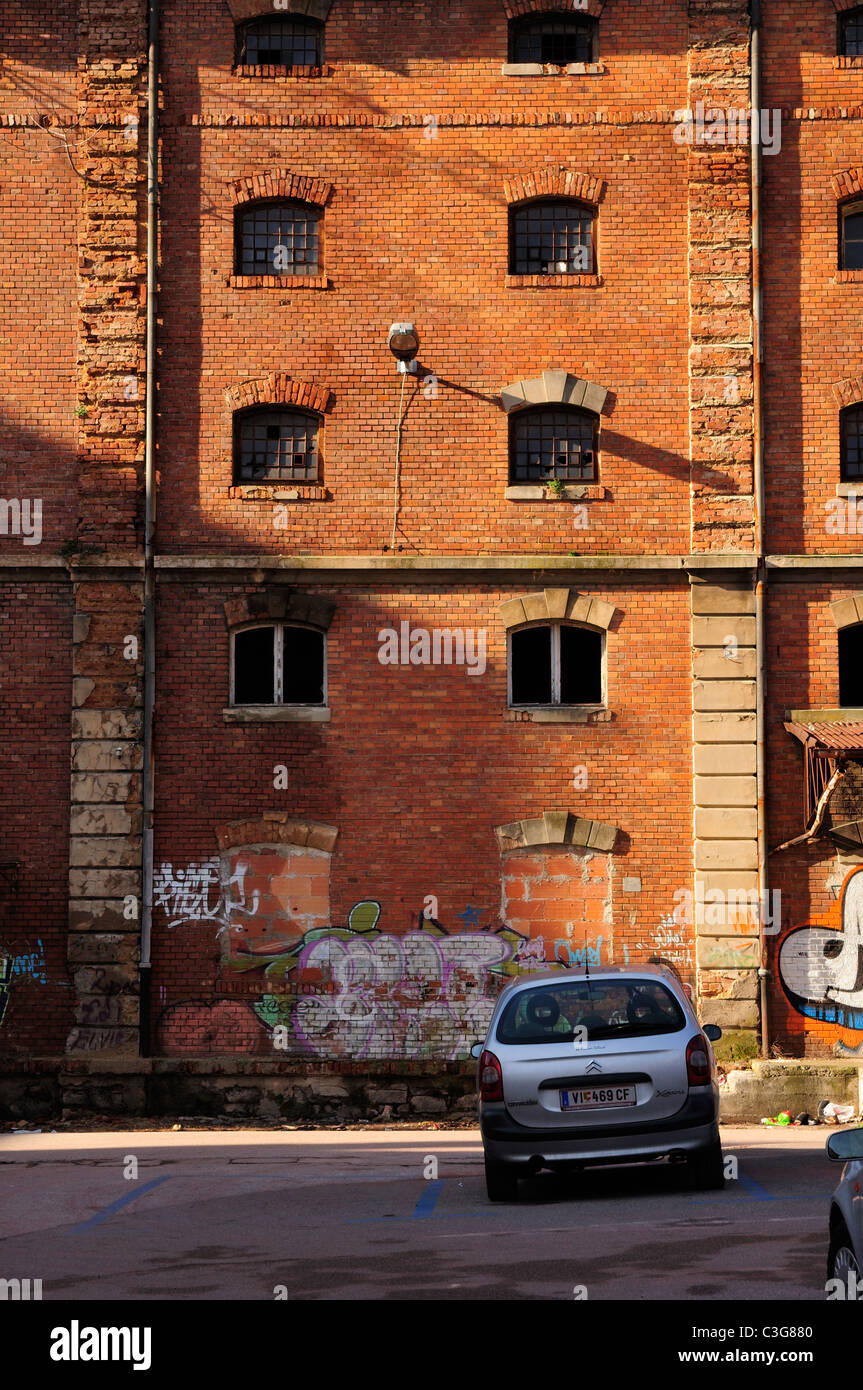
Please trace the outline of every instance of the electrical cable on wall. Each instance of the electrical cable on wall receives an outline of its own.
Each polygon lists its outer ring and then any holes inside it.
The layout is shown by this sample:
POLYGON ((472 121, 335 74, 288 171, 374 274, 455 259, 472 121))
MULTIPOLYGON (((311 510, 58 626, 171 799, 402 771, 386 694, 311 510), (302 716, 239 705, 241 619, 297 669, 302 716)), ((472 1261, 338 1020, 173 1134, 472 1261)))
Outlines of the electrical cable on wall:
POLYGON ((405 386, 407 377, 407 373, 402 373, 398 415, 395 466, 394 493, 393 522, 391 544, 391 549, 395 549, 395 544, 400 496, 401 443, 403 422, 403 407, 405 386))

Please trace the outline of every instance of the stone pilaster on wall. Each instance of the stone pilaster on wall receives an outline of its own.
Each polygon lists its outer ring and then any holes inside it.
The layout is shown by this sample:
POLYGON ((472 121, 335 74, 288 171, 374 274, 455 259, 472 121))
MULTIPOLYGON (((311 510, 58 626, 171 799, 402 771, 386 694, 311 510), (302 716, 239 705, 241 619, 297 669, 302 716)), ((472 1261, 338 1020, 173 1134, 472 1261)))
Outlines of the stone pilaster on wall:
POLYGON ((748 5, 745 0, 689 0, 689 63, 688 110, 705 115, 701 130, 694 119, 688 153, 690 332, 690 474, 693 552, 748 550, 754 546, 753 429, 753 348, 750 190, 750 147, 747 127, 741 141, 737 111, 749 111, 748 5))
POLYGON ((75 1025, 67 1041, 68 1052, 138 1052, 139 1011, 138 969, 141 896, 143 597, 140 550, 142 539, 145 376, 145 303, 144 222, 146 123, 144 118, 145 6, 117 7, 113 0, 81 0, 78 9, 78 253, 78 513, 76 553, 69 558, 75 597, 73 663, 68 958, 76 990, 75 1025))
POLYGON ((693 670, 695 887, 694 909, 699 998, 702 1020, 719 1024, 724 1029, 755 1029, 758 1024, 758 968, 761 964, 758 919, 758 843, 757 838, 755 593, 750 581, 740 586, 693 577, 691 591, 693 670))

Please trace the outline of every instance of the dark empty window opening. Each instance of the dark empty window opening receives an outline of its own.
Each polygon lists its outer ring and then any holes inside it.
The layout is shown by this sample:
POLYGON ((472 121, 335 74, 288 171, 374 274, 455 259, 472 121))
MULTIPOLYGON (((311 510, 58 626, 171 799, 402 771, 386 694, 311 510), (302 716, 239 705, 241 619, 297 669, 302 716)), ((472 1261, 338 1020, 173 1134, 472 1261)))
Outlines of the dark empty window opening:
POLYGON ((842 482, 856 482, 863 479, 863 405, 855 405, 842 410, 840 417, 840 433, 841 437, 840 460, 840 477, 842 482))
POLYGON ((242 483, 255 482, 315 482, 319 480, 318 417, 299 411, 272 409, 256 409, 238 414, 235 432, 235 480, 242 483))
POLYGON ((593 59, 596 24, 591 17, 557 13, 534 15, 511 21, 509 28, 509 62, 515 64, 548 64, 562 66, 572 63, 590 63, 593 59))
POLYGON ((234 634, 234 703, 239 705, 248 704, 275 704, 276 677, 275 672, 275 627, 268 626, 244 630, 234 634))
POLYGON ((564 623, 534 625, 513 631, 510 636, 510 706, 599 706, 603 703, 602 683, 603 633, 564 623))
POLYGON ((513 209, 510 216, 510 274, 594 273, 594 211, 571 200, 545 200, 530 203, 513 209))
POLYGON ((587 412, 567 407, 539 407, 518 412, 511 421, 510 483, 529 483, 546 482, 556 479, 566 482, 587 482, 595 480, 597 475, 596 417, 587 412))
POLYGON ((317 629, 301 625, 271 624, 240 630, 233 635, 233 671, 232 704, 237 705, 325 705, 325 635, 317 629))
POLYGON ((856 624, 840 630, 838 634, 839 703, 841 707, 863 707, 863 624, 856 624))
POLYGON ((285 202, 262 202, 237 211, 235 231, 235 270, 237 275, 316 274, 319 268, 319 210, 309 204, 294 200, 285 202))
POLYGON ((236 61, 239 66, 261 66, 265 65, 319 67, 322 61, 322 41, 323 27, 320 22, 303 17, 294 19, 256 19, 240 27, 237 32, 237 46, 236 61))
POLYGON ((859 7, 838 16, 839 34, 839 54, 847 56, 863 56, 863 7, 859 7))
POLYGON ((858 202, 840 209, 840 269, 849 270, 863 269, 863 204, 858 202))

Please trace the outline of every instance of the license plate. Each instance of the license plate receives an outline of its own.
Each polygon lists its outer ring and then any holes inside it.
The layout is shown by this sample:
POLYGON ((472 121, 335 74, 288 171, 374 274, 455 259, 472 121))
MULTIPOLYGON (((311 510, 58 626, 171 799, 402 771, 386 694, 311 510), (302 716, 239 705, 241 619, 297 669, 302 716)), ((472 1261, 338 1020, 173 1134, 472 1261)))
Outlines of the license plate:
POLYGON ((574 1090, 560 1090, 560 1110, 587 1109, 629 1105, 637 1104, 636 1085, 626 1085, 574 1090))

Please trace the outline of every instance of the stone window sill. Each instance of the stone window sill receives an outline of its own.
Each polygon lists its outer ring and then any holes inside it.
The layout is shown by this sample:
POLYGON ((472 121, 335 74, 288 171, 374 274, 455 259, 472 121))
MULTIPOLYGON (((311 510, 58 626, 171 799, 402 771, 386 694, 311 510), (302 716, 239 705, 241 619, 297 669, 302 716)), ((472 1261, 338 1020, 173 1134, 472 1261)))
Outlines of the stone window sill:
POLYGON ((593 724, 611 721, 612 713, 605 706, 560 706, 510 707, 507 711, 507 717, 510 722, 528 722, 566 724, 593 724))
POLYGON ((327 723, 331 721, 331 709, 321 706, 286 706, 249 705, 224 708, 222 712, 225 723, 280 723, 284 722, 327 723))
POLYGON ((834 55, 833 60, 833 65, 834 69, 850 69, 852 68, 863 69, 863 56, 849 55, 834 55))
POLYGON ((331 76, 333 69, 331 65, 318 66, 296 65, 291 66, 281 65, 235 65, 232 69, 232 75, 242 78, 319 78, 331 76))
POLYGON ((232 275, 227 280, 229 287, 240 289, 264 289, 287 290, 301 289, 308 290, 326 290, 329 286, 328 278, 324 275, 277 274, 267 275, 232 275))
POLYGON ((251 484, 233 485, 228 488, 228 497, 249 501, 258 501, 269 503, 326 501, 328 494, 327 489, 324 485, 307 483, 294 485, 272 484, 251 484))
POLYGON ((593 63, 572 63, 562 67, 557 65, 536 63, 514 64, 508 63, 503 65, 501 71, 504 76, 518 77, 551 76, 564 75, 569 76, 602 75, 607 71, 603 63, 595 62, 593 63))
POLYGON ((528 274, 506 274, 505 285, 507 289, 594 288, 601 287, 605 281, 599 274, 575 273, 528 274))
POLYGON ((604 486, 596 484, 566 484, 561 495, 557 496, 541 484, 520 484, 507 486, 505 492, 505 499, 509 501, 526 502, 548 502, 592 500, 605 500, 608 492, 604 486))
POLYGON ((841 482, 836 485, 835 494, 838 497, 851 497, 858 498, 863 502, 863 476, 855 482, 841 482))

